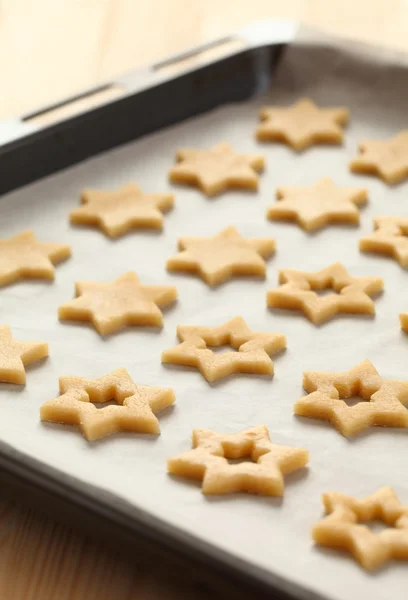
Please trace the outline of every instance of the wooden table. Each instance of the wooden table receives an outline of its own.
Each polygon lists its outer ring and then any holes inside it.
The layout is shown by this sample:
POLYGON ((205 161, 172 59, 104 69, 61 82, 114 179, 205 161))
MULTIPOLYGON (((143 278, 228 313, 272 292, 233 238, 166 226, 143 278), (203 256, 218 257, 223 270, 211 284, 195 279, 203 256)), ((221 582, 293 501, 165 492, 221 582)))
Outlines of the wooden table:
MULTIPOLYGON (((224 34, 251 21, 271 17, 293 18, 312 23, 332 32, 408 50, 406 31, 408 20, 408 2, 399 0, 250 0, 98 0, 0 0, 0 69, 2 84, 0 99, 0 118, 24 114, 112 78, 139 65, 146 64, 188 47, 224 34)), ((189 592, 163 582, 149 573, 141 573, 123 558, 104 550, 66 528, 4 499, 0 497, 0 600, 168 600, 194 597, 189 592)))

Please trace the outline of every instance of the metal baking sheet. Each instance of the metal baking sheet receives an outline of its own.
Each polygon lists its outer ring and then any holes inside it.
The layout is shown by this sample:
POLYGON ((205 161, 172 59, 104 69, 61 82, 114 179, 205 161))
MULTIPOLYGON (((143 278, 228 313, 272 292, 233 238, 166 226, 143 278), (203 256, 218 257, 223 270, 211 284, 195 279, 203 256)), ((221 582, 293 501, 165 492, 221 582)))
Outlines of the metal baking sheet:
POLYGON ((3 197, 0 202, 0 238, 32 227, 41 239, 72 244, 73 257, 57 268, 55 283, 24 282, 0 290, 1 323, 10 324, 16 339, 49 341, 50 358, 28 369, 26 388, 0 385, 0 438, 17 449, 69 475, 113 493, 173 525, 249 563, 334 600, 406 598, 408 571, 405 563, 392 563, 374 575, 366 574, 349 556, 313 547, 310 529, 322 516, 321 493, 330 489, 364 497, 384 485, 392 485, 404 503, 408 504, 407 463, 407 431, 375 428, 348 442, 328 424, 293 417, 293 403, 303 394, 301 383, 303 370, 342 371, 368 357, 384 377, 408 379, 408 337, 399 330, 398 313, 408 310, 408 275, 392 260, 359 253, 358 238, 371 231, 374 215, 408 215, 408 183, 390 188, 377 179, 349 174, 347 165, 362 138, 390 136, 407 124, 408 73, 404 57, 326 39, 301 39, 287 49, 267 93, 248 102, 223 107, 100 156, 3 197), (287 478, 284 500, 245 495, 205 498, 198 484, 166 475, 166 459, 190 448, 191 430, 196 427, 232 432, 258 424, 267 424, 274 442, 308 448, 311 456, 310 467, 287 478), (172 386, 177 398, 175 406, 160 415, 161 437, 120 433, 90 445, 75 428, 39 422, 39 405, 57 395, 59 375, 97 377, 124 366, 138 384, 172 386), (274 379, 239 375, 210 386, 197 371, 160 364, 161 351, 175 344, 177 324, 218 325, 236 315, 242 315, 253 330, 284 333, 289 341, 287 351, 276 358, 274 379), (179 289, 179 302, 165 313, 163 331, 132 328, 103 340, 90 326, 58 323, 57 307, 73 297, 75 280, 109 281, 129 270, 135 270, 144 284, 173 284, 179 289), (386 290, 376 302, 376 318, 340 317, 319 328, 292 312, 270 312, 265 307, 266 290, 277 285, 278 268, 319 269, 340 259, 353 275, 382 275, 386 290), (268 263, 267 280, 233 280, 212 291, 198 277, 167 274, 164 261, 175 252, 178 236, 212 235, 229 225, 235 225, 244 236, 275 237, 279 251, 268 263), (164 233, 135 232, 113 242, 96 229, 70 227, 67 213, 78 205, 80 190, 85 187, 112 189, 133 180, 148 192, 175 191, 176 206, 165 218, 164 233), (278 185, 308 185, 326 175, 340 185, 359 185, 369 188, 369 205, 362 211, 361 227, 330 227, 310 236, 293 224, 266 222, 264 215, 278 185), (171 186, 166 175, 178 146, 206 147, 225 140, 242 152, 264 152, 268 163, 258 193, 230 192, 210 201, 195 189, 171 186), (281 145, 259 145, 254 139, 258 108, 265 103, 289 103, 305 95, 325 105, 349 105, 352 115, 344 147, 314 148, 300 155, 281 145))

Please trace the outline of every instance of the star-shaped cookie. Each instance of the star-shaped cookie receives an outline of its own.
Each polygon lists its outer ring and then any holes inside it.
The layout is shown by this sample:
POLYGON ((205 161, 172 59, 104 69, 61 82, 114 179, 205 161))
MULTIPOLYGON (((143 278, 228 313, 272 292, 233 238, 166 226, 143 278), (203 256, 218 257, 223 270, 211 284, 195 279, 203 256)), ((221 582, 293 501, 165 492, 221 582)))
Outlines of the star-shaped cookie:
POLYGON ((272 255, 275 250, 275 241, 271 238, 243 238, 234 227, 229 227, 212 237, 183 237, 178 240, 179 253, 169 259, 166 264, 168 271, 192 272, 197 273, 209 286, 216 286, 234 276, 250 276, 265 277, 266 267, 264 259, 272 255))
POLYGON ((163 363, 183 365, 198 368, 207 381, 212 382, 234 373, 262 374, 273 375, 274 367, 270 355, 278 352, 286 347, 286 337, 281 334, 252 332, 247 326, 242 317, 237 317, 218 327, 178 326, 177 335, 181 343, 174 347, 163 352, 161 359, 163 363), (236 351, 215 354, 207 345, 217 347, 228 344, 236 351))
POLYGON ((228 189, 257 189, 259 180, 258 173, 263 170, 265 163, 264 156, 256 154, 237 154, 229 144, 223 143, 206 150, 199 150, 184 148, 177 151, 176 158, 178 162, 169 172, 169 179, 173 182, 194 185, 198 187, 208 196, 214 196, 228 189))
POLYGON ((163 217, 162 213, 170 209, 174 203, 174 196, 170 194, 144 194, 138 186, 132 183, 111 192, 87 189, 82 192, 81 199, 83 206, 70 213, 70 222, 76 224, 95 225, 100 227, 105 234, 112 238, 120 236, 132 229, 163 229, 163 217))
POLYGON ((408 268, 408 218, 386 217, 378 217, 373 220, 374 232, 367 236, 362 237, 359 242, 359 249, 365 252, 369 252, 391 256, 404 268, 408 268))
POLYGON ((286 269, 279 271, 279 281, 282 285, 275 289, 268 291, 267 296, 267 305, 272 308, 294 309, 303 311, 310 321, 317 325, 329 320, 339 313, 374 314, 375 308, 374 303, 370 296, 377 294, 383 289, 383 280, 378 277, 352 277, 341 263, 335 263, 330 266, 317 272, 304 272, 286 269), (335 293, 320 297, 315 290, 332 289, 335 293))
POLYGON ((399 315, 401 328, 407 333, 408 333, 408 313, 402 313, 399 315))
POLYGON ((313 528, 312 534, 315 542, 322 546, 342 549, 352 554, 362 567, 368 570, 373 571, 391 559, 397 559, 408 560, 408 507, 401 504, 392 488, 384 486, 372 495, 362 500, 336 492, 323 493, 322 500, 328 515, 313 528), (388 527, 379 533, 375 533, 362 523, 381 519, 388 527))
POLYGON ((359 154, 351 161, 350 166, 352 172, 365 174, 375 174, 382 178, 386 183, 391 184, 398 183, 408 177, 408 130, 404 130, 388 140, 374 140, 364 141, 359 144, 359 154))
POLYGON ((175 475, 202 480, 202 493, 207 494, 225 494, 239 492, 246 492, 269 496, 282 496, 284 491, 284 475, 304 467, 309 461, 308 451, 302 448, 297 448, 272 444, 267 427, 262 425, 233 434, 221 434, 209 430, 197 429, 193 430, 192 441, 193 449, 168 460, 168 472, 175 475), (243 462, 236 464, 229 464, 227 459, 234 459, 248 457, 253 461, 243 462))
POLYGON ((349 120, 349 110, 343 107, 329 108, 320 108, 309 99, 305 98, 288 107, 268 106, 260 109, 260 118, 262 122, 256 130, 257 139, 261 141, 271 141, 284 142, 297 151, 303 150, 315 144, 341 144, 343 140, 343 127, 349 120))
POLYGON ((340 433, 347 437, 355 435, 372 426, 380 426, 408 428, 408 411, 405 407, 408 403, 408 381, 391 380, 380 377, 378 373, 370 361, 366 360, 348 371, 339 373, 321 372, 304 372, 303 377, 303 386, 309 394, 296 402, 294 409, 296 415, 330 421, 340 433), (350 408, 343 400, 353 396, 359 396, 366 402, 360 402, 350 408))
POLYGON ((163 326, 163 315, 158 307, 164 307, 176 300, 177 296, 177 291, 175 287, 167 286, 146 286, 141 284, 135 272, 128 272, 112 282, 108 283, 88 282, 76 282, 75 286, 77 298, 61 306, 58 313, 61 320, 91 321, 100 335, 109 335, 127 326, 163 326))
POLYGON ((23 342, 14 340, 9 326, 0 326, 0 382, 4 382, 16 384, 25 384, 26 380, 25 369, 24 367, 43 358, 48 356, 48 344, 43 342, 23 342))
POLYGON ((8 285, 20 279, 27 278, 35 278, 53 280, 55 271, 53 265, 62 261, 71 255, 71 249, 68 245, 43 242, 38 241, 33 231, 27 230, 19 234, 8 239, 0 239, 0 286, 8 285))
POLYGON ((360 213, 357 207, 367 203, 368 196, 367 189, 351 187, 340 187, 334 184, 330 178, 323 178, 313 185, 308 187, 294 186, 281 187, 276 190, 276 197, 278 201, 267 209, 266 217, 271 220, 283 220, 296 221, 305 231, 313 231, 333 223, 360 223, 360 213))
POLYGON ((41 420, 78 426, 87 440, 92 441, 120 431, 125 431, 160 434, 159 422, 154 415, 175 402, 175 397, 173 389, 135 385, 125 368, 121 368, 103 377, 96 379, 87 379, 79 377, 63 377, 59 378, 60 396, 43 404, 40 410, 41 420), (116 401, 117 405, 111 405, 100 408, 94 405, 111 401, 116 401))

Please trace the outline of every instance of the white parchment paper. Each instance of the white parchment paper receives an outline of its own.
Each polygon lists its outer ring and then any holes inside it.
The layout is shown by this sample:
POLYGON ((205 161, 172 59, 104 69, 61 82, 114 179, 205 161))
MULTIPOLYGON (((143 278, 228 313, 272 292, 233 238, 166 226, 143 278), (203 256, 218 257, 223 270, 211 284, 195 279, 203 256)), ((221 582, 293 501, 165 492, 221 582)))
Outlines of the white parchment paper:
POLYGON ((408 337, 399 330, 398 313, 408 310, 408 275, 393 260, 359 253, 358 238, 371 231, 374 215, 408 215, 408 182, 391 189, 377 179, 349 174, 347 166, 361 138, 390 136, 407 125, 408 74, 399 57, 364 51, 359 46, 335 47, 330 41, 317 44, 300 42, 287 50, 268 95, 245 103, 222 108, 110 152, 3 197, 0 201, 0 237, 6 237, 32 227, 41 240, 71 243, 74 256, 57 268, 55 283, 21 283, 0 290, 0 321, 11 326, 16 339, 49 341, 51 358, 28 370, 26 387, 0 385, 0 439, 60 470, 105 489, 238 556, 336 600, 360 598, 405 600, 408 587, 408 564, 394 563, 370 576, 346 555, 314 548, 309 530, 322 517, 321 492, 333 490, 364 497, 384 485, 392 485, 404 503, 408 504, 408 431, 376 428, 348 442, 328 424, 293 417, 293 403, 303 394, 301 383, 303 370, 342 371, 368 357, 384 377, 408 379, 408 337), (311 456, 310 468, 287 478, 284 501, 244 495, 205 499, 198 484, 166 475, 166 459, 190 448, 191 430, 196 427, 232 432, 258 424, 267 424, 274 442, 308 448, 311 456), (39 422, 39 405, 57 395, 59 375, 99 377, 123 365, 138 384, 173 386, 178 402, 160 416, 162 435, 157 438, 144 435, 118 434, 90 445, 76 429, 39 422), (177 324, 217 325, 240 314, 254 330, 285 333, 289 349, 276 359, 274 380, 240 375, 210 386, 197 371, 160 365, 160 351, 175 344, 177 324), (58 323, 57 306, 73 297, 75 280, 109 281, 129 270, 135 270, 145 284, 175 284, 179 291, 179 303, 165 313, 165 326, 161 332, 133 328, 103 340, 90 326, 58 323), (293 312, 269 312, 265 307, 266 290, 277 285, 278 268, 320 269, 340 259, 353 275, 381 275, 385 281, 385 293, 376 301, 376 318, 340 317, 319 328, 293 312), (211 235, 232 224, 245 236, 275 237, 278 251, 268 264, 267 281, 235 280, 212 290, 196 277, 167 274, 164 261, 175 252, 178 236, 211 235), (148 192, 175 191, 176 207, 166 217, 163 234, 136 232, 112 242, 97 230, 70 227, 67 213, 78 205, 82 187, 112 189, 133 180, 148 192), (231 192, 210 201, 194 189, 169 186, 166 178, 177 146, 205 147, 222 141, 231 142, 240 152, 264 152, 268 162, 258 194, 231 192), (306 95, 325 105, 349 105, 352 116, 344 147, 314 148, 300 155, 281 145, 259 145, 254 139, 258 107, 268 102, 288 103, 306 95), (361 227, 332 226, 310 236, 293 224, 268 223, 263 217, 278 185, 308 185, 326 175, 340 185, 360 185, 369 188, 369 206, 362 210, 361 227))

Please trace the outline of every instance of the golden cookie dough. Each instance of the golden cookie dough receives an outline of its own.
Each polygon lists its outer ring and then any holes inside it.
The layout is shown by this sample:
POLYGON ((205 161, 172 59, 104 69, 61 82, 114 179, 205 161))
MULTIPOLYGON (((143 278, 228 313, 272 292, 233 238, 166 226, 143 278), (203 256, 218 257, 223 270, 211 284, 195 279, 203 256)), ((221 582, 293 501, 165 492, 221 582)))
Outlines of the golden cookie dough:
POLYGON ((317 272, 305 272, 286 269, 279 271, 279 281, 282 285, 277 288, 267 292, 267 305, 271 308, 275 308, 295 310, 302 310, 311 322, 317 325, 321 324, 341 313, 366 314, 375 314, 375 308, 374 303, 370 296, 377 294, 383 289, 383 280, 378 277, 352 277, 341 263, 335 263, 330 266, 317 272), (334 293, 321 297, 314 291, 332 288, 334 293))
POLYGON ((178 326, 177 333, 180 344, 163 352, 161 359, 163 363, 175 364, 197 368, 208 382, 212 382, 235 373, 240 373, 274 375, 274 366, 270 355, 278 352, 286 347, 286 339, 284 335, 253 332, 247 326, 242 317, 237 317, 219 327, 178 326), (233 349, 238 350, 217 354, 206 346, 218 347, 226 344, 231 345, 233 349))
POLYGON ((237 154, 229 144, 223 143, 206 150, 178 149, 176 156, 177 164, 169 171, 169 178, 171 182, 194 185, 198 187, 208 196, 214 196, 228 189, 247 189, 254 190, 258 189, 259 178, 257 174, 263 170, 265 163, 264 156, 256 154, 237 154))
POLYGON ((313 185, 308 187, 292 186, 278 188, 276 192, 277 202, 268 208, 266 215, 268 219, 277 221, 282 220, 296 221, 305 231, 313 231, 324 227, 329 224, 342 223, 358 224, 360 220, 360 213, 357 207, 367 203, 368 194, 366 189, 336 186, 330 178, 323 178, 313 185))
POLYGON ((24 385, 26 381, 25 366, 42 359, 48 356, 48 344, 44 342, 23 342, 14 340, 9 326, 0 326, 0 382, 3 382, 24 385))
POLYGON ((408 332, 408 313, 402 313, 399 315, 401 327, 407 334, 408 332))
POLYGON ((256 130, 257 139, 261 141, 285 142, 295 150, 301 151, 315 144, 343 144, 343 126, 349 121, 349 110, 343 107, 329 108, 320 108, 310 99, 304 98, 289 107, 273 106, 263 107, 260 111, 260 118, 262 122, 256 130))
POLYGON ((61 306, 58 313, 60 320, 90 321, 100 335, 109 335, 127 326, 152 326, 161 327, 163 323, 163 315, 159 308, 164 307, 175 301, 177 297, 177 291, 175 287, 169 286, 146 286, 141 284, 135 272, 128 272, 112 282, 108 283, 88 282, 76 282, 75 287, 77 298, 61 306))
POLYGON ((122 235, 132 229, 163 229, 163 217, 162 213, 170 209, 174 203, 174 196, 170 194, 144 194, 137 185, 131 183, 111 192, 87 189, 82 192, 81 199, 83 206, 71 212, 70 217, 71 223, 85 225, 96 225, 108 236, 114 238, 122 235))
POLYGON ((184 453, 168 460, 168 473, 184 477, 202 480, 202 493, 207 494, 225 494, 239 492, 246 492, 269 496, 282 496, 284 491, 284 476, 298 469, 305 467, 309 459, 307 449, 276 445, 271 443, 267 427, 262 425, 233 434, 221 434, 209 430, 197 429, 193 430, 192 439, 193 450, 184 453), (229 464, 227 459, 235 459, 249 457, 253 462, 244 462, 237 464, 229 464))
POLYGON ((172 389, 136 385, 123 367, 105 376, 97 379, 87 379, 79 377, 63 377, 59 379, 60 396, 43 404, 40 410, 41 421, 46 421, 78 426, 87 440, 92 441, 120 431, 137 432, 155 434, 160 434, 159 422, 154 415, 175 402, 175 396, 172 389), (95 404, 105 403, 114 400, 118 405, 111 405, 98 409, 95 404))
POLYGON ((53 280, 55 275, 55 271, 53 265, 63 261, 71 255, 71 249, 69 245, 43 242, 38 241, 33 231, 27 230, 19 234, 8 239, 0 239, 0 286, 7 285, 24 278, 29 278, 53 280))
POLYGON ((408 381, 389 380, 381 377, 370 361, 366 360, 355 367, 345 372, 304 372, 303 377, 303 387, 308 392, 308 396, 303 397, 296 402, 294 409, 295 415, 312 418, 326 420, 333 424, 340 433, 347 437, 353 436, 372 426, 379 426, 408 428, 408 411, 405 407, 408 403, 408 381), (367 402, 360 402, 350 408, 343 400, 353 396, 358 396, 367 402))
POLYGON ((359 153, 356 158, 351 161, 350 166, 352 172, 366 174, 375 174, 382 178, 386 183, 391 184, 399 183, 408 177, 408 130, 404 130, 388 140, 374 140, 364 141, 359 144, 359 153))
POLYGON ((362 567, 372 572, 391 559, 397 559, 408 560, 408 506, 402 505, 391 487, 383 487, 372 495, 362 500, 336 492, 323 493, 322 500, 328 515, 314 527, 312 533, 314 541, 319 545, 334 548, 340 548, 352 554, 362 567), (389 527, 376 534, 362 523, 381 519, 389 527))
POLYGON ((374 229, 373 233, 360 239, 359 244, 360 251, 375 253, 390 256, 399 262, 402 267, 408 268, 408 218, 389 217, 385 217, 378 217, 373 220, 374 229))
POLYGON ((212 237, 185 237, 178 240, 179 253, 169 259, 166 264, 167 270, 177 272, 197 273, 209 286, 216 286, 235 276, 246 276, 265 277, 266 269, 264 258, 270 257, 275 251, 275 241, 271 238, 243 238, 234 227, 229 227, 212 237))

